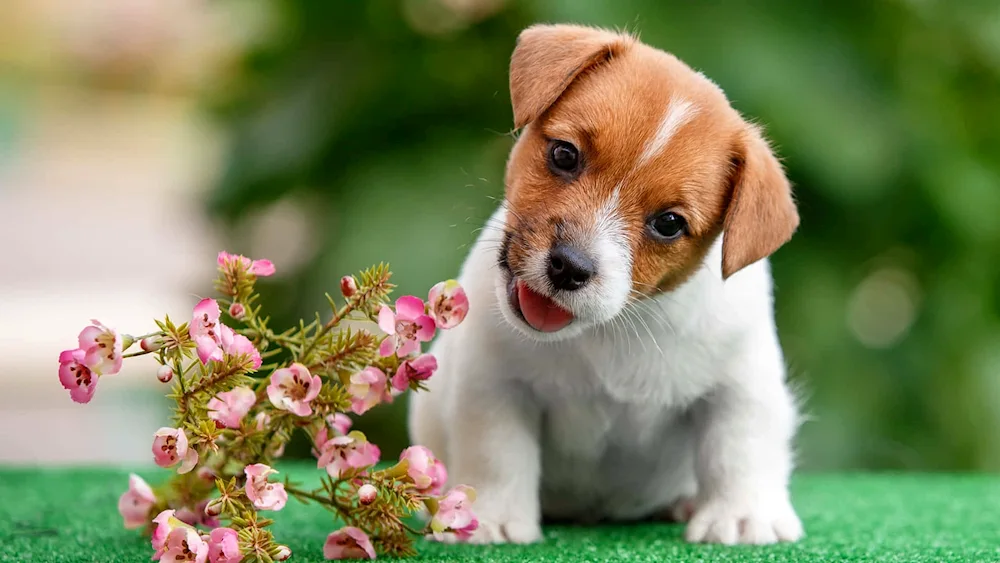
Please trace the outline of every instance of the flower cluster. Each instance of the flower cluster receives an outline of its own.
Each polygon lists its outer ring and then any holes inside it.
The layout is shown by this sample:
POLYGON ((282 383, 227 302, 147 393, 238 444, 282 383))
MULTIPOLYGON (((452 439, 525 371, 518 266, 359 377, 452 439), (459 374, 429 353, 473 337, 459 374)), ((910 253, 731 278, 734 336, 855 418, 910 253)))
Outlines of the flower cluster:
POLYGON ((59 354, 59 380, 75 402, 91 402, 100 377, 120 373, 125 358, 151 354, 160 365, 155 377, 171 387, 168 396, 176 402, 173 424, 157 429, 151 440, 152 461, 174 473, 169 481, 155 488, 133 473, 117 506, 127 529, 142 529, 151 536, 152 560, 205 562, 282 561, 293 556, 290 548, 275 541, 264 513, 280 512, 291 498, 328 506, 346 525, 328 535, 322 552, 328 560, 412 555, 414 537, 452 535, 462 540, 479 525, 470 507, 476 494, 462 484, 446 490, 448 475, 444 464, 427 448, 416 444, 403 451, 397 463, 380 469, 381 450, 356 429, 347 413, 360 415, 409 391, 425 390, 424 382, 437 371, 437 360, 420 349, 438 332, 459 326, 470 305, 462 287, 452 279, 433 286, 426 301, 408 295, 388 303, 393 286, 385 265, 340 280, 341 306, 328 294, 332 318, 300 324, 281 333, 272 329, 257 303, 256 280, 276 273, 272 262, 221 252, 218 257, 217 298, 203 298, 193 309, 190 322, 177 324, 168 317, 156 322, 158 330, 134 338, 94 321, 80 332, 77 347, 59 354), (304 431, 312 441, 317 470, 323 470, 320 488, 310 490, 280 479, 274 466, 294 432, 304 431), (403 521, 423 509, 430 517, 424 529, 412 529, 403 521), (359 321, 368 328, 344 328, 344 321, 359 321))

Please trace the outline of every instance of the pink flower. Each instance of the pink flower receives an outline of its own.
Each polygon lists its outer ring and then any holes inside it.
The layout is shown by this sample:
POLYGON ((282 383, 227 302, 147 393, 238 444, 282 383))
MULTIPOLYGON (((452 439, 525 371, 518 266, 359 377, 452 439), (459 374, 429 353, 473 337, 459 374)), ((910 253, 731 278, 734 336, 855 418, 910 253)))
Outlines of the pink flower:
POLYGON ((220 322, 220 311, 218 303, 213 299, 206 299, 200 301, 194 309, 192 321, 189 328, 190 337, 195 342, 199 359, 205 364, 210 360, 221 361, 225 355, 236 356, 245 356, 249 358, 254 370, 258 369, 262 362, 260 355, 250 340, 220 322))
POLYGON ((387 392, 386 375, 376 367, 370 366, 352 375, 350 381, 348 392, 352 397, 352 411, 357 414, 362 414, 383 401, 391 401, 392 397, 387 392))
POLYGON ((99 375, 114 375, 120 371, 123 360, 123 342, 121 336, 114 330, 105 326, 96 320, 92 320, 92 325, 83 329, 78 336, 79 348, 85 351, 84 363, 93 371, 99 375))
POLYGON ((246 415, 256 402, 256 395, 253 390, 246 387, 237 387, 229 391, 219 393, 207 402, 208 417, 228 428, 235 429, 239 428, 242 418, 246 415))
POLYGON ((447 472, 443 463, 435 458, 431 450, 423 446, 417 445, 405 449, 401 454, 400 461, 406 460, 408 464, 407 474, 412 480, 419 492, 432 496, 440 495, 447 480, 447 472))
POLYGON ((269 426, 271 419, 269 415, 265 412, 260 412, 254 417, 255 423, 255 427, 258 432, 263 431, 269 426))
POLYGON ((359 502, 363 505, 369 505, 377 498, 377 490, 372 484, 363 484, 358 490, 358 494, 359 502))
POLYGON ((462 286, 455 280, 448 280, 439 283, 432 287, 429 293, 428 300, 430 316, 435 320, 437 327, 444 329, 453 328, 461 323, 467 315, 469 308, 469 300, 462 286))
POLYGON ((392 387, 398 391, 403 391, 410 387, 411 382, 422 381, 429 379, 437 369, 438 365, 435 357, 430 354, 423 354, 412 360, 407 360, 401 363, 391 381, 392 387))
POLYGON ((356 469, 362 469, 377 464, 380 457, 380 451, 378 447, 365 439, 364 435, 358 432, 353 432, 346 436, 338 436, 327 441, 322 447, 321 454, 317 463, 317 468, 324 468, 331 477, 338 478, 350 471, 356 469))
POLYGON ((366 558, 374 560, 376 555, 373 545, 366 533, 355 527, 345 527, 328 535, 325 543, 323 552, 326 559, 336 560, 343 559, 362 559, 366 558))
POLYGON ((465 485, 458 485, 450 491, 438 502, 438 509, 431 521, 431 529, 433 534, 439 541, 443 539, 443 532, 448 531, 454 532, 459 539, 467 539, 478 527, 478 521, 469 505, 475 501, 475 490, 465 485))
POLYGON ((199 359, 205 365, 210 359, 219 361, 223 359, 221 346, 222 342, 220 315, 220 310, 218 304, 214 299, 207 298, 202 300, 195 306, 191 323, 189 327, 190 338, 195 342, 199 359))
POLYGON ((70 391, 71 399, 78 403, 89 403, 95 392, 99 376, 90 370, 85 363, 86 351, 79 349, 62 351, 59 357, 60 366, 59 371, 59 380, 63 387, 70 391))
POLYGON ((208 557, 209 547, 194 528, 184 527, 179 527, 170 531, 166 539, 165 550, 162 554, 160 560, 170 562, 184 562, 205 563, 208 557))
POLYGON ((326 417, 326 423, 340 435, 346 435, 353 424, 350 417, 342 413, 335 413, 326 417))
POLYGON ((214 528, 209 535, 208 561, 211 563, 240 563, 243 557, 238 544, 238 535, 236 531, 230 528, 214 528))
POLYGON ((312 415, 312 409, 309 403, 319 395, 322 383, 318 376, 312 376, 306 367, 299 363, 294 363, 289 367, 276 370, 272 373, 267 389, 267 393, 271 403, 277 408, 291 412, 302 417, 312 415))
POLYGON ((156 464, 162 467, 170 467, 181 461, 178 473, 188 473, 198 462, 198 452, 193 448, 189 448, 188 440, 183 429, 161 427, 154 435, 154 441, 152 447, 152 451, 156 464))
POLYGON ((124 528, 133 529, 146 525, 149 521, 149 512, 156 500, 154 493, 147 483, 139 475, 129 474, 129 488, 119 497, 118 510, 124 520, 124 528))
POLYGON ((319 451, 329 438, 329 432, 331 428, 335 436, 342 436, 347 434, 352 424, 351 418, 341 413, 336 413, 326 416, 324 426, 317 431, 314 437, 314 443, 315 447, 312 451, 313 455, 318 458, 321 455, 319 451))
POLYGON ((151 543, 152 547, 156 552, 152 560, 158 560, 165 550, 166 542, 169 535, 174 529, 181 528, 190 527, 189 525, 175 517, 175 510, 163 510, 152 520, 155 525, 151 538, 151 543))
POLYGON ((277 561, 285 561, 291 557, 291 551, 289 547, 284 545, 279 545, 276 553, 273 558, 277 561))
POLYGON ((252 260, 241 255, 230 254, 224 251, 219 253, 217 258, 218 266, 226 269, 238 267, 256 276, 263 277, 269 276, 275 274, 275 268, 272 262, 268 260, 252 260))
POLYGON ((395 312, 387 306, 382 305, 378 317, 378 326, 389 335, 382 343, 380 350, 381 356, 391 356, 394 352, 401 356, 406 356, 419 349, 419 342, 427 342, 434 336, 435 330, 434 320, 424 312, 424 302, 418 298, 413 296, 404 296, 397 300, 395 306, 395 312))
POLYGON ((221 341, 221 349, 226 355, 235 356, 244 356, 250 359, 253 370, 258 370, 262 363, 262 359, 258 351, 250 340, 246 337, 237 333, 225 325, 220 325, 221 341))
POLYGON ((280 510, 285 506, 288 496, 282 483, 271 483, 267 481, 269 475, 279 473, 267 465, 260 463, 246 466, 244 471, 247 478, 245 489, 247 496, 257 510, 271 510, 276 511, 280 510))

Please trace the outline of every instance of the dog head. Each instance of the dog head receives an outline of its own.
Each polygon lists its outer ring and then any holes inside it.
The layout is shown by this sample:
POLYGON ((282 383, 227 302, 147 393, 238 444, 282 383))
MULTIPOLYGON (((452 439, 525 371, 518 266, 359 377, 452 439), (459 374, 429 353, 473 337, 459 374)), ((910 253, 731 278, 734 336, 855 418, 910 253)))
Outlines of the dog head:
POLYGON ((722 236, 721 278, 726 279, 775 251, 793 236, 799 221, 788 180, 759 129, 742 118, 715 84, 668 53, 646 46, 630 35, 574 25, 535 25, 521 32, 510 63, 510 87, 515 127, 522 130, 507 162, 504 235, 498 258, 502 274, 497 284, 503 314, 512 324, 537 340, 561 340, 616 317, 630 301, 673 289, 689 278, 703 263, 712 244, 722 236))

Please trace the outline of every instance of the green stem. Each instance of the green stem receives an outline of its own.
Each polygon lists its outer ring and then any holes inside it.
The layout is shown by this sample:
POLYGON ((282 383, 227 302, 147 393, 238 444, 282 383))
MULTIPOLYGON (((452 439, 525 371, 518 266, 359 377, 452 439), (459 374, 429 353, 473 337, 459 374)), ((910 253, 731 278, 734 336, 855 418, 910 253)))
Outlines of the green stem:
POLYGON ((156 352, 156 350, 151 351, 147 351, 144 350, 136 352, 123 354, 122 358, 128 358, 140 356, 145 355, 156 352))
POLYGON ((318 343, 332 328, 340 323, 348 314, 354 310, 355 306, 355 301, 351 299, 346 305, 336 312, 333 318, 327 323, 323 327, 312 339, 299 357, 299 361, 304 361, 315 348, 318 343))

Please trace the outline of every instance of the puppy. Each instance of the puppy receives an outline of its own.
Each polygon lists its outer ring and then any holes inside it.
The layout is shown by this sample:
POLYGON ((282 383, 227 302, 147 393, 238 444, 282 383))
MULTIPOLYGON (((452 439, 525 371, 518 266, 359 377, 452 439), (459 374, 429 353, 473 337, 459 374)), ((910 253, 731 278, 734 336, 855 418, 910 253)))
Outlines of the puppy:
POLYGON ((692 542, 763 544, 798 540, 804 533, 787 492, 798 412, 785 380, 784 362, 774 323, 769 256, 791 238, 799 223, 788 180, 760 131, 732 109, 720 88, 673 56, 616 32, 570 25, 536 25, 521 32, 510 62, 510 85, 515 127, 522 130, 507 161, 505 198, 473 247, 459 275, 472 305, 467 320, 432 344, 440 365, 426 393, 412 396, 409 419, 411 439, 432 449, 450 468, 449 484, 466 483, 477 489, 476 511, 481 524, 470 541, 486 543, 540 541, 542 519, 623 521, 671 516, 686 523, 685 538, 692 542))

